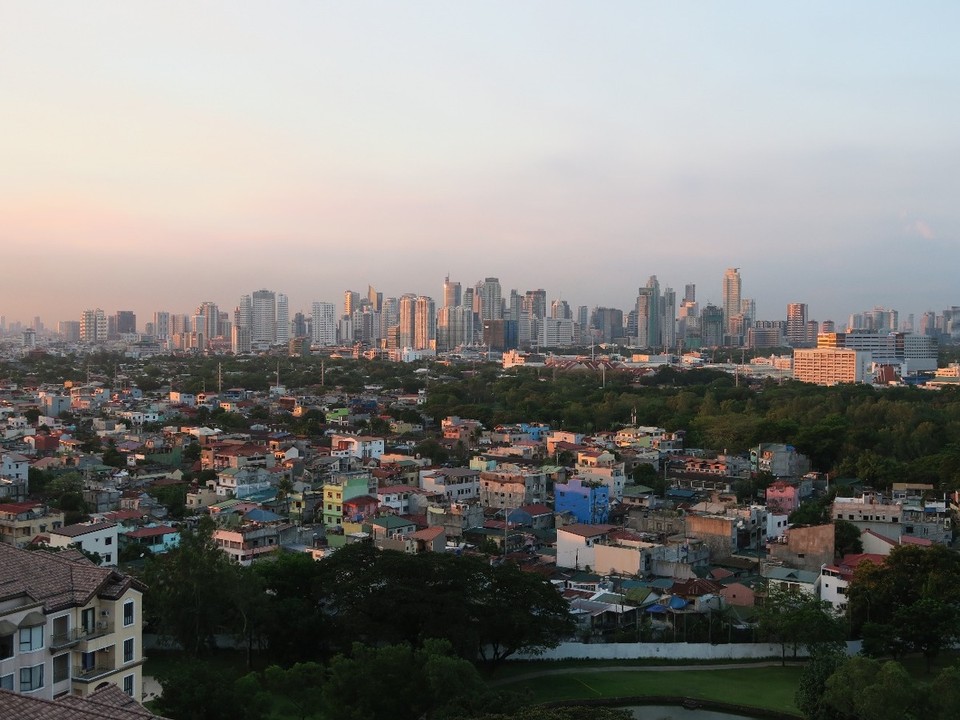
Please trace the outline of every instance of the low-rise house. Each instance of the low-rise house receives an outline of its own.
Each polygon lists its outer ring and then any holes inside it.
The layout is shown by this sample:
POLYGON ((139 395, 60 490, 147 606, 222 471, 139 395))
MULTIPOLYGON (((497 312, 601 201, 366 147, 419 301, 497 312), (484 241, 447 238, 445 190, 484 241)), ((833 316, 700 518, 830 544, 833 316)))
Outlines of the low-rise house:
POLYGON ((347 435, 340 435, 336 434, 331 437, 331 456, 338 457, 344 457, 349 456, 364 459, 370 458, 379 459, 384 453, 384 439, 379 437, 347 435))
POLYGON ((105 683, 116 685, 131 698, 140 698, 142 693, 142 585, 132 578, 107 568, 96 566, 75 550, 56 552, 33 552, 0 545, 0 639, 0 688, 42 699, 66 696, 87 696, 105 683))
POLYGON ((842 613, 846 612, 848 591, 856 569, 862 562, 868 562, 879 565, 884 562, 884 555, 862 554, 847 554, 840 562, 830 565, 824 564, 821 569, 819 586, 821 600, 830 603, 835 612, 842 613))
POLYGON ((452 503, 448 504, 430 504, 427 509, 426 516, 429 527, 442 527, 447 538, 456 541, 461 540, 467 530, 482 526, 484 519, 483 511, 478 503, 452 503))
POLYGON ((154 554, 164 553, 179 546, 180 533, 178 529, 164 525, 152 525, 128 531, 120 535, 120 544, 122 549, 129 545, 149 550, 154 554))
POLYGON ((607 522, 609 516, 610 500, 610 489, 600 481, 576 477, 572 477, 564 484, 556 485, 554 489, 555 501, 555 510, 559 513, 570 511, 579 523, 594 524, 607 522))
POLYGON ((791 567, 818 573, 822 565, 834 562, 835 530, 832 523, 818 526, 789 528, 784 535, 766 544, 769 557, 791 567))
POLYGON ((117 564, 118 560, 119 541, 118 524, 111 522, 102 521, 76 524, 49 530, 49 546, 62 548, 75 547, 86 553, 95 553, 99 555, 104 566, 112 566, 117 564))
POLYGON ((765 566, 762 573, 767 583, 768 589, 775 588, 785 591, 802 593, 815 598, 819 598, 820 573, 792 568, 775 566, 765 566))
POLYGON ((296 527, 269 511, 252 511, 245 515, 242 524, 235 529, 219 528, 214 531, 213 540, 225 554, 240 565, 247 566, 257 559, 268 554, 278 552, 283 545, 293 543, 296 538, 296 527))
POLYGON ((606 539, 612 531, 617 530, 616 526, 610 525, 604 525, 572 524, 557 528, 557 554, 556 561, 557 567, 581 569, 595 566, 595 545, 606 539))
POLYGON ((482 506, 493 508, 514 508, 527 504, 543 502, 546 494, 544 473, 539 469, 531 470, 512 464, 505 464, 496 465, 497 470, 485 470, 480 472, 480 501, 482 506))

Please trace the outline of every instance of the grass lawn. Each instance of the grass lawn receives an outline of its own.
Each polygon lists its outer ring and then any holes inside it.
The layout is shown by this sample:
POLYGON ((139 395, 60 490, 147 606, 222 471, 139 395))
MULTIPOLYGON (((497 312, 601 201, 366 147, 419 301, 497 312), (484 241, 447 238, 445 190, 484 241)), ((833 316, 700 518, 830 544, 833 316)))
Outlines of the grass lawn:
POLYGON ((757 659, 683 659, 673 660, 662 658, 641 658, 639 659, 611 659, 607 660, 587 659, 510 661, 502 663, 492 671, 483 665, 479 666, 480 671, 489 682, 507 682, 511 678, 550 670, 604 667, 634 667, 641 668, 651 666, 678 666, 694 668, 698 665, 739 665, 753 663, 759 664, 774 661, 779 662, 779 658, 757 659))
POLYGON ((505 683, 501 687, 506 690, 529 693, 533 702, 540 703, 558 700, 653 695, 671 695, 714 700, 766 708, 798 714, 794 699, 802 667, 761 667, 748 669, 712 670, 687 669, 674 671, 645 671, 641 666, 634 671, 580 672, 573 670, 567 673, 505 683))

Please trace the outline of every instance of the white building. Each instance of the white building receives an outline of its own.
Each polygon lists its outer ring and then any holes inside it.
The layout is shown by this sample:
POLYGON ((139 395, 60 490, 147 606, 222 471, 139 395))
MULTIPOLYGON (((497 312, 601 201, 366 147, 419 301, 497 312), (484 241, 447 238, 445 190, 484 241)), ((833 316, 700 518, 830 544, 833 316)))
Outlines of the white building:
POLYGON ((379 459, 383 456, 385 448, 385 442, 383 438, 368 436, 340 435, 336 434, 331 437, 331 457, 354 457, 362 459, 372 458, 379 459))
POLYGON ((479 498, 480 492, 480 471, 468 468, 445 468, 426 472, 422 475, 421 486, 427 492, 443 494, 450 502, 461 502, 479 498))
POLYGON ((50 545, 54 547, 76 547, 87 553, 97 553, 102 559, 102 566, 115 566, 118 561, 118 547, 119 527, 117 523, 107 522, 89 522, 66 526, 49 531, 50 545))
POLYGON ((312 302, 312 309, 311 340, 313 345, 322 347, 335 345, 337 341, 337 324, 335 303, 325 302, 312 302))

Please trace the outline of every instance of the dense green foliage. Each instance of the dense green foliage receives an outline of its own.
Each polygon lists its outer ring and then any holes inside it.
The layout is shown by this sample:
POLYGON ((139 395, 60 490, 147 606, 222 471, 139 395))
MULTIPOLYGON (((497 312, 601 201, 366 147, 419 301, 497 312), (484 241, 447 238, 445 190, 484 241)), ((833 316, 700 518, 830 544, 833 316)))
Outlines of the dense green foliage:
POLYGON ((812 648, 841 644, 846 634, 844 626, 832 611, 830 604, 810 595, 776 586, 769 586, 763 605, 758 608, 759 631, 761 636, 770 642, 780 644, 783 663, 789 647, 795 657, 801 648, 812 648))
POLYGON ((882 566, 864 562, 857 568, 849 595, 849 613, 854 632, 863 634, 865 652, 872 655, 899 657, 910 652, 922 653, 929 663, 943 649, 960 639, 960 602, 957 597, 957 589, 960 585, 960 554, 938 545, 927 547, 906 545, 894 548, 882 566))

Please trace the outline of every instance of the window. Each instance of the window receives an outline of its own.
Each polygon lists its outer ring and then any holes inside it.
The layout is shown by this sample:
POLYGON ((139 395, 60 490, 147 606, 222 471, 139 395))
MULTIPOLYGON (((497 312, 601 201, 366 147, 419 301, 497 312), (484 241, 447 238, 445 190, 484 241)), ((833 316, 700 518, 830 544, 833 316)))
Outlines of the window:
POLYGON ((104 544, 110 546, 108 545, 112 545, 112 540, 113 540, 112 536, 110 537, 106 537, 104 540, 104 544))
POLYGON ((38 650, 43 647, 43 625, 38 625, 19 629, 19 651, 26 652, 38 650))
POLYGON ((134 683, 135 675, 128 675, 123 678, 123 692, 132 697, 133 697, 134 693, 134 683))
POLYGON ((54 658, 53 663, 53 682, 57 683, 71 679, 70 678, 70 664, 69 666, 70 657, 70 653, 64 653, 54 658))
POLYGON ((26 692, 34 691, 43 687, 43 674, 44 666, 42 664, 31 667, 20 668, 20 692, 26 692))
POLYGON ((13 657, 14 653, 14 638, 13 634, 0 636, 0 660, 1 660, 13 657))
POLYGON ((123 606, 123 624, 125 627, 134 624, 134 601, 130 600, 125 602, 123 606))
POLYGON ((12 691, 14 690, 14 674, 9 674, 4 676, 0 676, 0 689, 12 691))
POLYGON ((110 553, 105 553, 103 561, 106 563, 111 563, 112 561, 112 554, 110 553))
POLYGON ((134 638, 130 638, 123 641, 123 659, 124 663, 133 662, 134 658, 134 638))

